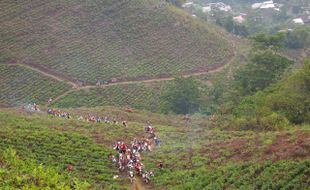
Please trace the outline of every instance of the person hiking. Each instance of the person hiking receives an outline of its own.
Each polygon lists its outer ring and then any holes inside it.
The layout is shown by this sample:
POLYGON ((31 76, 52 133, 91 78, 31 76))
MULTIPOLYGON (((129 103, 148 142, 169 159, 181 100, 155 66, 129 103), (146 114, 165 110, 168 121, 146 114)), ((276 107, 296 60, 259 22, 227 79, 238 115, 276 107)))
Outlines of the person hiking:
POLYGON ((72 172, 73 166, 70 164, 67 165, 67 170, 68 172, 72 172))
POLYGON ((52 102, 52 98, 49 98, 48 101, 49 106, 52 102))
POLYGON ((124 143, 122 143, 120 149, 121 147, 121 153, 124 153, 125 154, 127 149, 127 145, 124 143))
POLYGON ((135 181, 134 172, 133 171, 129 171, 129 178, 131 183, 133 183, 134 179, 135 181))
POLYGON ((155 136, 154 138, 155 144, 156 146, 160 146, 161 141, 160 138, 155 136))
POLYGON ((127 121, 123 121, 122 124, 125 128, 128 128, 128 124, 127 121))
POLYGON ((163 166, 163 162, 161 162, 158 164, 158 168, 161 170, 163 170, 164 164, 163 166))

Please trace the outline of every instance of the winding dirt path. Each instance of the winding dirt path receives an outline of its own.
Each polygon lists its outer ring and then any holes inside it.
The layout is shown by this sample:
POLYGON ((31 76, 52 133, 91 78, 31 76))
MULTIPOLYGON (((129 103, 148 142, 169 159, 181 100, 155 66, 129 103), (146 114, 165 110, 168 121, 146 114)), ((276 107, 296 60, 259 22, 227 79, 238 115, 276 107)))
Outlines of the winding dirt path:
POLYGON ((146 190, 144 183, 140 177, 136 177, 130 188, 130 190, 146 190))
MULTIPOLYGON (((58 100, 72 92, 85 89, 102 88, 104 88, 119 85, 141 84, 146 83, 151 83, 165 81, 170 81, 175 79, 175 77, 165 77, 163 78, 158 78, 141 80, 123 81, 111 83, 99 86, 94 85, 90 85, 82 86, 74 85, 72 89, 67 91, 64 93, 54 98, 54 102, 58 101, 58 100)), ((181 75, 179 75, 186 78, 194 76, 198 76, 207 74, 219 72, 223 70, 229 66, 234 60, 236 53, 227 63, 221 66, 216 67, 207 71, 193 73, 181 75)))
MULTIPOLYGON (((99 86, 95 85, 91 85, 81 86, 73 79, 67 76, 58 73, 36 64, 28 63, 14 63, 11 65, 18 65, 35 71, 38 72, 43 75, 54 79, 58 81, 67 83, 69 85, 73 88, 60 95, 54 98, 54 102, 58 101, 58 100, 72 92, 85 89, 100 88, 104 88, 112 86, 121 85, 138 84, 149 83, 165 81, 170 81, 175 79, 175 77, 173 76, 158 78, 137 80, 125 81, 121 81, 107 84, 99 86)), ((232 43, 232 44, 234 51, 232 56, 224 65, 216 66, 215 66, 204 71, 196 72, 185 74, 180 74, 179 76, 185 77, 185 78, 193 76, 198 76, 213 73, 219 72, 223 70, 229 66, 234 60, 237 54, 236 47, 234 43, 232 43)))
POLYGON ((41 66, 32 64, 16 63, 12 63, 7 65, 16 65, 27 68, 28 69, 35 71, 43 75, 61 82, 65 82, 66 83, 74 88, 78 88, 78 84, 72 79, 56 72, 45 68, 41 66))

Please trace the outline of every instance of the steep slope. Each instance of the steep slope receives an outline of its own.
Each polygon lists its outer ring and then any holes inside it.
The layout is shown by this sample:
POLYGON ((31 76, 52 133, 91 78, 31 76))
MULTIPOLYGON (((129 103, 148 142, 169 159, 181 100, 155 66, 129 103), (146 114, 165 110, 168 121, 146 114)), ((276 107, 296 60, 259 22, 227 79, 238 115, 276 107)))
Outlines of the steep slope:
POLYGON ((64 83, 48 77, 43 75, 28 68, 18 65, 0 65, 0 106, 19 106, 34 102, 39 103, 45 103, 49 97, 55 98, 59 93, 64 93, 70 86, 64 83))
POLYGON ((117 154, 112 150, 112 146, 115 141, 122 141, 129 142, 136 138, 142 138, 146 136, 143 130, 143 122, 148 121, 154 122, 156 133, 162 141, 160 146, 154 146, 152 151, 143 153, 143 162, 147 171, 151 170, 156 173, 149 186, 143 186, 153 189, 283 189, 306 189, 309 185, 310 136, 309 125, 294 130, 261 132, 255 131, 223 131, 206 127, 212 122, 205 118, 194 117, 186 127, 181 117, 155 114, 146 112, 138 111, 131 113, 125 112, 116 108, 108 107, 107 108, 85 109, 70 109, 71 119, 60 118, 39 113, 31 114, 11 109, 0 109, 0 116, 0 169, 3 162, 1 155, 8 147, 14 148, 22 160, 31 158, 46 166, 55 168, 56 172, 64 176, 68 175, 65 167, 69 163, 73 165, 72 177, 76 177, 91 184, 92 189, 125 189, 131 186, 124 173, 119 179, 113 179, 113 175, 119 174, 116 167, 106 158, 111 153, 117 154), (95 123, 78 120, 76 116, 92 114, 112 118, 129 120, 129 127, 125 128, 119 124, 95 123), (164 170, 158 170, 156 166, 161 160, 164 164, 164 170))
POLYGON ((156 0, 95 0, 84 2, 73 0, 66 1, 60 0, 54 1, 40 0, 20 2, 14 2, 6 0, 0 2, 1 12, 0 22, 1 28, 0 63, 26 64, 35 68, 43 68, 47 71, 55 72, 72 81, 78 80, 93 84, 98 80, 108 80, 115 78, 122 80, 160 77, 178 73, 187 73, 205 70, 209 67, 223 64, 232 54, 231 46, 225 33, 213 25, 196 20, 182 11, 162 1, 156 0))

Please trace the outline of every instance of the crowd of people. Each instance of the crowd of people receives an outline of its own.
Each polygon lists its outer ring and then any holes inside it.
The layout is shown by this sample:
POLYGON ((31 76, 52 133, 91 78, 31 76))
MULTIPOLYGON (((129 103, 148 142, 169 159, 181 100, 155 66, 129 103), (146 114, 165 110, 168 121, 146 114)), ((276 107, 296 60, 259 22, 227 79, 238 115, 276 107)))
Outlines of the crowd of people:
POLYGON ((58 117, 70 119, 71 117, 71 116, 68 112, 64 111, 57 110, 55 109, 49 108, 48 107, 47 114, 52 115, 58 117))
MULTIPOLYGON (((146 171, 144 166, 141 160, 141 153, 147 151, 152 151, 152 142, 154 142, 156 146, 160 146, 160 138, 155 135, 155 129, 148 123, 145 127, 145 131, 149 136, 147 138, 140 140, 134 139, 129 145, 124 142, 120 141, 116 142, 113 149, 118 152, 117 156, 109 155, 109 160, 117 165, 119 170, 122 172, 128 172, 128 177, 132 183, 136 175, 140 175, 145 183, 149 183, 151 179, 154 175, 154 171, 146 171)), ((163 169, 163 164, 162 162, 158 164, 159 169, 163 169)))
MULTIPOLYGON (((104 123, 113 124, 117 125, 119 123, 114 117, 111 121, 107 116, 101 117, 103 116, 94 115, 89 113, 85 115, 80 115, 76 117, 77 120, 82 121, 97 123, 104 123)), ((65 118, 70 119, 74 118, 69 112, 65 111, 61 111, 56 109, 50 108, 47 109, 47 114, 50 115, 57 117, 65 118)), ((128 126, 128 122, 126 121, 122 121, 122 125, 127 128, 128 126)))
MULTIPOLYGON (((128 172, 128 176, 131 182, 135 181, 135 176, 140 175, 145 183, 149 183, 151 179, 154 175, 154 171, 146 171, 144 166, 141 160, 141 152, 152 151, 152 143, 156 146, 160 146, 161 142, 160 138, 155 134, 155 128, 148 121, 144 128, 145 131, 148 136, 142 140, 134 139, 131 143, 127 144, 123 141, 119 141, 115 144, 113 149, 118 152, 117 156, 109 155, 109 160, 117 165, 121 172, 128 172)), ((77 120, 98 123, 105 123, 118 124, 115 118, 111 120, 107 117, 101 117, 97 115, 87 114, 84 116, 81 115, 77 117, 77 120)), ((56 117, 64 118, 69 119, 74 119, 70 113, 66 111, 61 111, 57 109, 49 108, 47 110, 47 114, 56 117)), ((39 112, 40 110, 37 104, 33 103, 21 108, 26 109, 29 111, 35 111, 39 112)), ((128 121, 122 121, 121 124, 126 128, 128 128, 128 121)), ((163 168, 163 164, 161 161, 158 165, 158 167, 161 171, 163 168)), ((68 168, 68 172, 71 172, 72 167, 69 163, 68 168)), ((119 178, 116 175, 115 178, 119 178)))
POLYGON ((26 110, 28 112, 40 112, 41 111, 39 107, 36 103, 31 103, 33 104, 29 104, 21 107, 21 110, 26 110))

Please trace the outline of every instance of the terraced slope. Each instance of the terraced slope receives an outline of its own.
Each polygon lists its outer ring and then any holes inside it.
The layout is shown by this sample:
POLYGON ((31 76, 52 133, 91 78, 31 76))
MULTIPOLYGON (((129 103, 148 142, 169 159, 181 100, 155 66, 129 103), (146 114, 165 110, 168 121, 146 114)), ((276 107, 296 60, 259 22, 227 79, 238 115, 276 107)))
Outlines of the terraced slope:
POLYGON ((53 103, 52 106, 64 108, 72 108, 85 107, 108 106, 127 106, 138 109, 150 110, 155 112, 158 111, 159 101, 159 96, 162 89, 166 83, 152 83, 151 85, 139 84, 118 85, 102 88, 95 88, 73 91, 61 97, 53 103))
POLYGON ((46 102, 49 97, 54 98, 59 94, 65 92, 70 86, 63 82, 60 82, 54 79, 45 76, 39 73, 25 67, 17 65, 0 65, 0 105, 9 106, 19 106, 35 102, 41 104, 46 102))
POLYGON ((150 185, 150 189, 291 189, 305 190, 309 189, 310 161, 310 136, 309 125, 300 126, 296 129, 288 129, 284 131, 271 131, 267 132, 249 131, 224 131, 203 126, 200 122, 211 122, 206 119, 193 116, 187 127, 181 117, 155 114, 139 111, 132 113, 126 113, 114 108, 99 108, 95 109, 82 109, 70 110, 72 119, 49 117, 42 113, 31 114, 19 111, 6 109, 0 110, 0 154, 9 147, 16 150, 21 159, 34 159, 38 163, 42 163, 48 167, 52 167, 63 176, 67 176, 66 165, 69 163, 73 165, 72 177, 76 177, 91 184, 91 189, 126 189, 130 186, 129 181, 126 177, 114 180, 113 175, 119 174, 116 168, 108 161, 107 156, 114 152, 111 148, 114 142, 119 140, 128 142, 135 138, 141 138, 146 135, 143 131, 143 122, 148 121, 154 122, 156 133, 161 139, 162 143, 151 151, 143 154, 143 162, 148 170, 152 170, 156 173, 150 185), (91 123, 77 120, 78 115, 84 115, 89 113, 120 119, 128 119, 130 125, 126 129, 120 125, 91 123), (164 161, 164 170, 157 169, 157 165, 160 161, 164 161))
POLYGON ((11 63, 26 64, 36 68, 43 68, 63 76, 71 81, 83 81, 89 84, 94 84, 97 79, 108 80, 115 78, 119 80, 133 80, 145 78, 154 78, 179 73, 188 73, 206 70, 208 68, 224 64, 233 54, 232 46, 228 42, 226 34, 216 27, 193 18, 182 11, 162 1, 156 0, 97 0, 85 1, 71 0, 65 1, 61 0, 51 1, 46 0, 22 1, 17 1, 2 0, 0 4, 1 41, 0 46, 0 63, 11 63))

